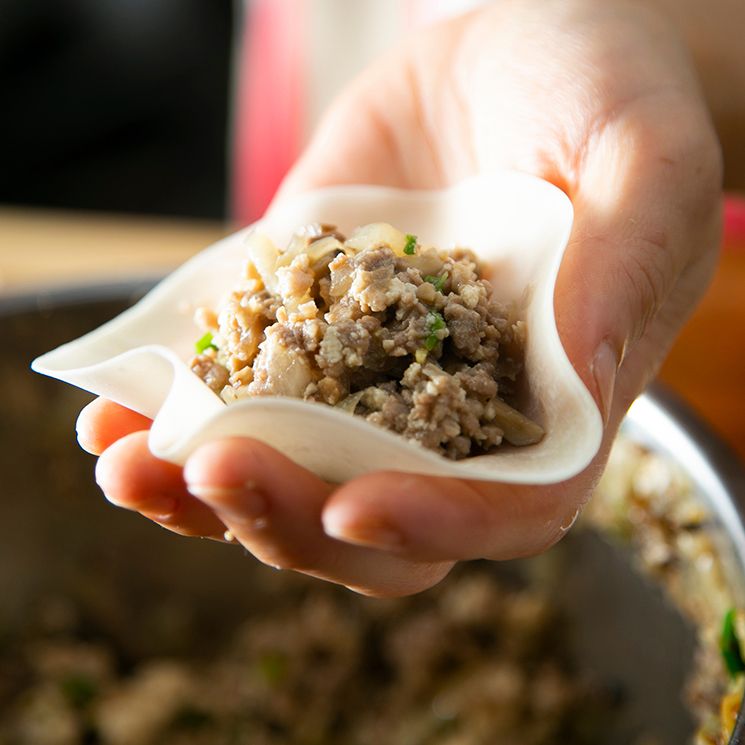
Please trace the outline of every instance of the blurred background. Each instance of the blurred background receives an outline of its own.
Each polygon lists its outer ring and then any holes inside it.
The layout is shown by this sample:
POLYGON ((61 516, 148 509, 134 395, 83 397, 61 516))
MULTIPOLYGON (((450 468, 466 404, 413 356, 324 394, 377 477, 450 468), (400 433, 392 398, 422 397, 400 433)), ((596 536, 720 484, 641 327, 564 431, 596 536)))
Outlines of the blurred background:
POLYGON ((45 0, 0 0, 0 88, 3 92, 4 113, 0 120, 0 203, 172 215, 222 219, 226 216, 229 85, 236 15, 231 0, 66 0, 62 3, 45 0))
MULTIPOLYGON (((0 121, 0 203, 205 218, 223 220, 230 214, 231 155, 247 149, 272 184, 265 187, 261 174, 254 174, 262 207, 279 178, 293 160, 328 99, 376 50, 390 43, 392 29, 415 18, 420 21, 476 4, 469 2, 398 3, 393 0, 358 0, 354 3, 320 0, 307 3, 279 0, 240 3, 227 0, 68 0, 61 4, 44 0, 0 0, 0 88, 3 92, 5 114, 0 121), (252 127, 243 140, 231 142, 232 117, 252 127), (270 130, 263 133, 254 113, 260 108, 270 130), (327 45, 340 26, 347 30, 350 41, 336 39, 327 45), (234 106, 230 90, 241 87, 241 106, 234 106)), ((243 188, 248 177, 237 175, 243 188)))

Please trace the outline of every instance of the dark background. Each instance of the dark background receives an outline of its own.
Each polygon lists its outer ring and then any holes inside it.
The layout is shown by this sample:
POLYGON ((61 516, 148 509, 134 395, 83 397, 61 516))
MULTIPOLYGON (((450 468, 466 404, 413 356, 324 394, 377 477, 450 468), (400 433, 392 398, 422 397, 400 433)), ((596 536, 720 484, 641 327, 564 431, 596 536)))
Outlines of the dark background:
POLYGON ((234 16, 232 0, 0 0, 0 203, 215 218, 223 218, 226 212, 229 94, 234 42, 234 16))

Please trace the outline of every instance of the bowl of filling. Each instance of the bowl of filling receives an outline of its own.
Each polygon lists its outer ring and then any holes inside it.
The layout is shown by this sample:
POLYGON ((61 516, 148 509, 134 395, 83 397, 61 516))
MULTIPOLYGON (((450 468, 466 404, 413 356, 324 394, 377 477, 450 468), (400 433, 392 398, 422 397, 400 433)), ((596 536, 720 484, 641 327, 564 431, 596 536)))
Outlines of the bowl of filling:
MULTIPOLYGON (((436 588, 419 596, 394 600, 371 600, 313 579, 264 567, 236 546, 175 537, 134 515, 111 509, 93 485, 93 458, 77 449, 70 426, 88 395, 27 372, 28 362, 44 350, 85 333, 125 311, 149 288, 115 285, 4 299, 0 305, 7 345, 0 362, 5 425, 0 432, 5 497, 0 504, 0 743, 11 745, 143 745, 367 743, 446 745, 592 743, 596 745, 720 745, 745 742, 738 717, 745 675, 743 640, 745 537, 739 503, 745 487, 741 467, 681 405, 659 390, 642 396, 629 411, 605 475, 586 514, 561 543, 540 558, 501 563, 472 562, 458 568, 436 588)), ((188 339, 179 362, 223 409, 231 407, 188 367, 205 365, 204 356, 232 373, 220 322, 199 352, 193 345, 205 336, 193 319, 222 309, 201 298, 183 313, 188 339)), ((375 408, 362 402, 360 411, 369 416, 375 408)))

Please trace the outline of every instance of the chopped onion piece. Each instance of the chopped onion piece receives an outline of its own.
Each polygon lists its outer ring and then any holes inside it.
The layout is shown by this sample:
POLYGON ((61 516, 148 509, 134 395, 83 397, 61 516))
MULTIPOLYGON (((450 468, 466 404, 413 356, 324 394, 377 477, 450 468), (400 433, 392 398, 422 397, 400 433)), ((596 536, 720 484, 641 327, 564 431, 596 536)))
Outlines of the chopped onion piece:
POLYGON ((332 236, 328 236, 314 241, 308 246, 306 252, 312 264, 330 253, 343 251, 345 246, 336 238, 332 236))
POLYGON ((406 235, 387 223, 371 223, 355 230, 345 244, 348 247, 360 251, 385 246, 389 247, 399 256, 405 256, 404 249, 406 242, 406 235))
POLYGON ((356 393, 351 394, 336 404, 335 408, 340 409, 353 415, 357 406, 360 402, 363 396, 365 391, 363 390, 356 393))
POLYGON ((410 265, 420 270, 423 275, 437 275, 442 271, 444 263, 442 258, 435 249, 428 247, 419 250, 417 254, 406 257, 410 265))
POLYGON ((279 254, 277 249, 271 240, 267 236, 253 231, 248 237, 246 243, 249 258, 255 267, 267 290, 271 292, 276 292, 277 283, 276 274, 277 263, 279 254))
POLYGON ((280 253, 277 262, 277 266, 285 266, 290 264, 297 256, 307 252, 310 240, 307 234, 299 231, 294 233, 286 249, 280 253))
POLYGON ((496 410, 493 422, 503 431, 504 437, 511 445, 520 446, 533 444, 541 440, 545 431, 537 424, 503 401, 495 398, 488 404, 494 406, 496 410))

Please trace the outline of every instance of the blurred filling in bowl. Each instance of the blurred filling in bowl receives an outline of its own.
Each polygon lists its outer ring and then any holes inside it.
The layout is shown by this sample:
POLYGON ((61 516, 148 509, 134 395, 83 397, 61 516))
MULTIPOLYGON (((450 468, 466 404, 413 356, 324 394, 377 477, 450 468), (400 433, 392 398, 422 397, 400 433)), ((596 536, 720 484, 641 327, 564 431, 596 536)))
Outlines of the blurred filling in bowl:
POLYGON ((235 546, 181 538, 106 504, 93 481, 93 458, 78 450, 71 430, 86 395, 27 372, 28 362, 40 352, 80 334, 119 312, 137 295, 137 288, 120 286, 5 300, 0 306, 6 343, 0 366, 3 395, 0 458, 4 485, 0 521, 0 745, 487 745, 668 745, 744 742, 736 731, 745 670, 741 649, 744 534, 733 493, 743 485, 742 474, 710 438, 658 396, 644 396, 632 408, 599 489, 581 522, 561 544, 537 559, 503 563, 474 562, 460 567, 435 589, 412 598, 375 601, 313 579, 265 568, 235 546))

